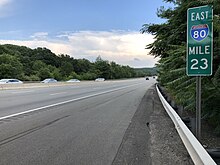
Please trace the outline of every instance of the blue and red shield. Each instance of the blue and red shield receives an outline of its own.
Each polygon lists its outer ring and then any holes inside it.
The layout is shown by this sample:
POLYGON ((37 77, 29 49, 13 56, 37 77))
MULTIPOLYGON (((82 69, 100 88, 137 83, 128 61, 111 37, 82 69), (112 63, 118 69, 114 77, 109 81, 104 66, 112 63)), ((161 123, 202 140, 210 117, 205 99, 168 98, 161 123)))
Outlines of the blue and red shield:
POLYGON ((194 40, 198 41, 202 41, 203 40, 207 37, 209 32, 209 28, 207 24, 202 24, 200 25, 196 25, 192 26, 191 31, 191 36, 194 40))

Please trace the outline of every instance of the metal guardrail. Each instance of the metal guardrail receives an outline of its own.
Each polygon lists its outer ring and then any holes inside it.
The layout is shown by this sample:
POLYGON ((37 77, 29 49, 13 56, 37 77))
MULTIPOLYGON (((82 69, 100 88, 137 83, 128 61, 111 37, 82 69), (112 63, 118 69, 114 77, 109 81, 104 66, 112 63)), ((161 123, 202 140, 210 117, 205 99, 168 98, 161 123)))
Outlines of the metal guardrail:
POLYGON ((207 152, 196 138, 192 133, 187 127, 176 112, 175 111, 164 98, 160 92, 158 88, 158 86, 156 86, 156 89, 159 97, 166 111, 172 120, 175 125, 175 127, 181 138, 191 158, 195 165, 216 165, 216 164, 209 154, 207 152))

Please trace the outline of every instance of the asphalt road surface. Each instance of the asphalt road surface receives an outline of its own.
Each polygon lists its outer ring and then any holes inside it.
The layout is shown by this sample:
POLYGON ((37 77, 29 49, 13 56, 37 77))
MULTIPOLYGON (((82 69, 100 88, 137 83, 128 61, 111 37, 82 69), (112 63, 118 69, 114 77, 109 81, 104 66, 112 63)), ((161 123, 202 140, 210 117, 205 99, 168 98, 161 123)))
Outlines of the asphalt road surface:
POLYGON ((144 78, 138 79, 114 81, 78 83, 72 85, 55 87, 35 88, 12 90, 4 90, 0 91, 0 165, 74 165, 105 165, 112 164, 123 138, 125 132, 145 93, 156 81, 155 79, 146 80, 144 78))

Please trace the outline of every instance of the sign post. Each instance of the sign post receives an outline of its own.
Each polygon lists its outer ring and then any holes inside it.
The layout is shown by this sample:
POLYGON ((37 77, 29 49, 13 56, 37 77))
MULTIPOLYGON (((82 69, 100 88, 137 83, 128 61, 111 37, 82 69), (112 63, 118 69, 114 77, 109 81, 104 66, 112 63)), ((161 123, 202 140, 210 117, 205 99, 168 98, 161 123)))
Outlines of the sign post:
POLYGON ((196 135, 199 140, 201 136, 201 76, 208 76, 212 75, 212 68, 213 40, 213 11, 212 6, 207 5, 205 6, 197 7, 193 8, 189 8, 187 12, 187 66, 186 70, 188 76, 197 76, 196 79, 196 131, 196 135))

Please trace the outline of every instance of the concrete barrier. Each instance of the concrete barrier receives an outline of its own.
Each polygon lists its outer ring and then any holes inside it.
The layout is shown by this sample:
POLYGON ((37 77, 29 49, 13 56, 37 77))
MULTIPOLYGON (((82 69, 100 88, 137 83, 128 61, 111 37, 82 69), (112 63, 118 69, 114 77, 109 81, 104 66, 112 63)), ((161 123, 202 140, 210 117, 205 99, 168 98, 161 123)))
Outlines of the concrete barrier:
POLYGON ((38 88, 50 87, 61 86, 67 86, 74 85, 74 83, 60 82, 56 83, 31 83, 15 84, 0 84, 0 90, 15 89, 19 89, 38 88))

